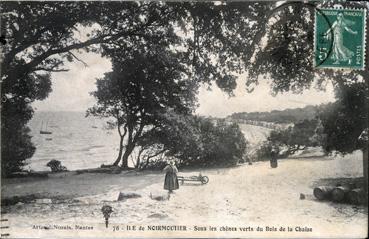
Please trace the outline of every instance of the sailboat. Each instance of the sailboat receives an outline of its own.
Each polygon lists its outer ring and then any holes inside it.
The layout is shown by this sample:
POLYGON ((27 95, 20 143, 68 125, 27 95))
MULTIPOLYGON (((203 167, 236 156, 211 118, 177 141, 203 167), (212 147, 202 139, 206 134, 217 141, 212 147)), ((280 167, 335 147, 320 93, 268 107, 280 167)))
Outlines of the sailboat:
POLYGON ((46 121, 46 125, 45 130, 43 130, 43 120, 42 122, 41 129, 40 130, 40 134, 52 134, 52 132, 51 131, 47 131, 47 127, 48 125, 46 121))

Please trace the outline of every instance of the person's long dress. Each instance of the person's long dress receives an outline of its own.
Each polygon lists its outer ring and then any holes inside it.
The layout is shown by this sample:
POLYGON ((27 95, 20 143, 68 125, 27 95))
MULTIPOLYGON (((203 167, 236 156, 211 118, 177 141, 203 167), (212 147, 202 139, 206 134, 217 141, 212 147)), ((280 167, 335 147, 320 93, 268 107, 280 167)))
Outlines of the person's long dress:
POLYGON ((179 188, 178 178, 177 177, 178 169, 174 166, 169 165, 165 167, 164 170, 166 172, 164 185, 164 189, 170 191, 175 190, 179 188))
POLYGON ((271 157, 270 164, 271 168, 276 168, 278 167, 277 154, 276 152, 272 151, 271 153, 271 157))

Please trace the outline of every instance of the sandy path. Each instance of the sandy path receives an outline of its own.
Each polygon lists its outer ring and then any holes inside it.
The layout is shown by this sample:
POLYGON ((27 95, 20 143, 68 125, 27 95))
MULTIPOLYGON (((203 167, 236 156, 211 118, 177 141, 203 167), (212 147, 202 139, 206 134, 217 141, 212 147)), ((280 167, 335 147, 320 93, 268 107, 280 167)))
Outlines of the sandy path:
MULTIPOLYGON (((33 191, 33 186, 46 195, 59 195, 69 191, 70 196, 78 197, 78 201, 72 203, 48 204, 36 204, 18 205, 5 208, 7 217, 17 221, 19 226, 26 228, 36 223, 47 223, 51 221, 61 223, 89 223, 93 222, 102 223, 100 208, 106 202, 115 208, 109 222, 120 224, 150 224, 167 223, 179 225, 201 226, 205 225, 232 226, 274 226, 309 227, 313 229, 312 233, 305 236, 322 237, 333 234, 341 237, 359 237, 365 235, 367 222, 367 208, 326 202, 319 202, 313 199, 312 194, 313 184, 320 179, 326 178, 349 177, 362 177, 361 157, 357 154, 343 158, 295 159, 279 160, 279 168, 271 169, 267 162, 260 162, 235 168, 204 170, 200 173, 209 177, 210 181, 207 185, 191 184, 185 184, 167 201, 156 201, 149 198, 150 193, 154 195, 166 195, 162 188, 163 178, 162 174, 126 175, 102 175, 86 174, 70 177, 58 178, 35 182, 14 183, 8 182, 3 191, 7 195, 16 195, 33 191), (119 191, 139 193, 142 197, 119 202, 115 201, 119 191), (307 194, 307 199, 299 200, 300 193, 307 194)), ((246 236, 263 236, 272 235, 277 237, 281 234, 251 234, 246 236)), ((198 175, 198 171, 180 173, 185 176, 198 175)))

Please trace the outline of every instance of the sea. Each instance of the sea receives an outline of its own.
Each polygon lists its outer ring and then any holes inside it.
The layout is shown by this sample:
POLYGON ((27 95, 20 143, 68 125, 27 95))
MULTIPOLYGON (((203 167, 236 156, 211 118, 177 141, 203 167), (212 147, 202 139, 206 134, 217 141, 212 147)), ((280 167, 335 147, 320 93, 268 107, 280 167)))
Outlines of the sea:
POLYGON ((102 119, 95 117, 85 117, 85 112, 68 112, 36 111, 33 118, 28 125, 31 130, 32 141, 36 148, 36 151, 32 157, 26 161, 27 165, 23 169, 30 170, 51 170, 46 165, 50 160, 55 159, 61 161, 62 165, 67 167, 67 169, 72 170, 98 167, 102 164, 110 164, 114 162, 118 154, 119 144, 119 136, 116 129, 107 129, 106 119, 102 119), (53 134, 40 134, 40 130, 49 131, 53 134))
MULTIPOLYGON (((68 170, 82 169, 99 167, 103 164, 112 164, 115 160, 118 154, 119 146, 119 137, 117 129, 107 129, 107 118, 87 117, 85 112, 65 111, 53 112, 55 111, 36 111, 33 118, 28 125, 31 130, 32 141, 36 148, 36 151, 31 159, 26 160, 27 165, 23 169, 28 170, 43 171, 51 169, 45 165, 51 160, 54 159, 61 161, 62 165, 67 167, 68 170), (53 132, 51 134, 40 134, 40 130, 53 132)), ((254 151, 260 143, 264 141, 269 134, 270 129, 252 125, 240 124, 240 127, 248 143, 248 151, 254 151)), ((134 165, 131 158, 128 163, 130 167, 134 165)), ((134 151, 131 157, 135 157, 136 151, 134 151)))

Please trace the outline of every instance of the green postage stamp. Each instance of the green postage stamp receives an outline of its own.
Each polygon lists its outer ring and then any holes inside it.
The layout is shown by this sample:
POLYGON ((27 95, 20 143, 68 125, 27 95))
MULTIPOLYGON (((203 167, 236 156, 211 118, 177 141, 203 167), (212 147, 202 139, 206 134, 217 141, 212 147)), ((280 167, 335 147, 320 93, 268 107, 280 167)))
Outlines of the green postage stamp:
POLYGON ((365 49, 366 13, 365 9, 343 9, 321 9, 315 11, 315 57, 314 62, 316 67, 321 68, 338 68, 365 69, 365 49))

